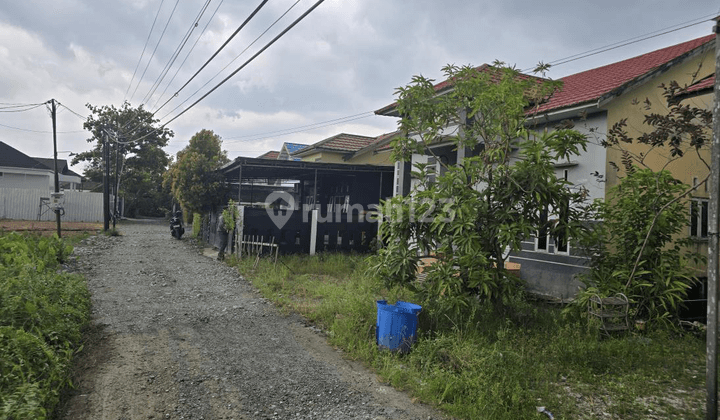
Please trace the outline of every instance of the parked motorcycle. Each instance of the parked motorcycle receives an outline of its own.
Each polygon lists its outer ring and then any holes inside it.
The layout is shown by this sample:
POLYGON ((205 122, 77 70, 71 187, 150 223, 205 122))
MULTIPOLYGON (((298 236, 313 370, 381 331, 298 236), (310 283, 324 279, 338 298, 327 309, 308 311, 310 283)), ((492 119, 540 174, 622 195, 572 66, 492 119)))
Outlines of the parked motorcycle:
POLYGON ((170 219, 170 228, 172 236, 177 239, 181 239, 182 235, 184 234, 185 230, 183 226, 180 212, 176 212, 174 216, 170 219))

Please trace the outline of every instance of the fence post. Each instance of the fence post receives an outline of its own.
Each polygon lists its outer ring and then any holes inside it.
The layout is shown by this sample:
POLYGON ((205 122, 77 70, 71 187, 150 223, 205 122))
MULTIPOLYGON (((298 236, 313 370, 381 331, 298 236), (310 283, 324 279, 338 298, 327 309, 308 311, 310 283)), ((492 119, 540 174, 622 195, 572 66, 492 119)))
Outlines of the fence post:
POLYGON ((237 242, 236 249, 238 253, 238 258, 242 258, 243 231, 244 221, 244 212, 245 206, 238 205, 238 219, 236 222, 236 240, 237 242))
POLYGON ((318 209, 313 209, 311 213, 311 221, 310 244, 310 256, 315 255, 316 251, 317 233, 318 213, 318 209))

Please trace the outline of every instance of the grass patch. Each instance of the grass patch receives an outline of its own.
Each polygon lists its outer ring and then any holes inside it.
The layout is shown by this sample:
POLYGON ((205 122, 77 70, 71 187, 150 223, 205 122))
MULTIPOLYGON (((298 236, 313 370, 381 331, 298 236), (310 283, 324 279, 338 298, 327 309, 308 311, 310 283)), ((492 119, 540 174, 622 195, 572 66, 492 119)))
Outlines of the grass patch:
POLYGON ((399 355, 377 349, 375 344, 376 300, 403 300, 423 304, 410 291, 403 289, 386 289, 380 281, 365 275, 366 263, 361 255, 321 254, 317 256, 289 256, 281 258, 276 267, 265 259, 253 270, 254 260, 228 260, 270 299, 286 312, 298 312, 327 332, 330 343, 343 348, 349 358, 363 361, 389 383, 457 418, 472 419, 543 419, 535 407, 544 406, 558 419, 583 419, 606 418, 640 419, 657 418, 698 419, 704 416, 704 339, 672 331, 658 330, 605 339, 581 321, 564 318, 558 308, 518 299, 513 308, 503 316, 477 302, 470 307, 462 320, 438 320, 429 308, 424 308, 419 320, 418 340, 409 354, 399 355))
POLYGON ((90 297, 84 279, 80 276, 59 271, 60 265, 70 254, 72 247, 56 237, 44 237, 12 233, 0 236, 0 419, 46 419, 58 403, 60 391, 70 384, 69 370, 72 357, 79 348, 82 327, 89 320, 90 297))

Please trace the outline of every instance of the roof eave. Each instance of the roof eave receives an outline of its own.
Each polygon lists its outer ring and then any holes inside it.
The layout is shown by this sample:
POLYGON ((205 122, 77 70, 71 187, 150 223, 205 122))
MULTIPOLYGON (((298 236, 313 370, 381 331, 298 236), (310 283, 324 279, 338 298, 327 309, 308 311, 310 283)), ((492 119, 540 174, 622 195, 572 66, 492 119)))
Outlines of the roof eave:
POLYGON ((555 121, 564 119, 584 113, 591 113, 594 111, 599 110, 599 105, 597 100, 592 100, 584 103, 570 105, 566 107, 544 111, 528 117, 527 120, 530 123, 539 123, 545 121, 555 121))

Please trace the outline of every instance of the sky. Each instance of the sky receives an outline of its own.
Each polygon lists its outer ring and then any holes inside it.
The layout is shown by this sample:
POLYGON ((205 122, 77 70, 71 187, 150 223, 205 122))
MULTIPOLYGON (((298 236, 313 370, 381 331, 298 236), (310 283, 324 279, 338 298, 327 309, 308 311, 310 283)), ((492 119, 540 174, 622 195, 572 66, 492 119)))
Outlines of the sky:
MULTIPOLYGON (((720 4, 704 0, 666 0, 585 2, 508 0, 504 1, 428 0, 325 0, 288 32, 207 97, 170 122, 176 116, 236 70, 313 5, 317 0, 270 0, 188 86, 176 93, 260 4, 261 0, 26 0, 4 2, 0 10, 0 140, 33 157, 53 157, 52 121, 47 106, 8 108, 21 104, 42 104, 53 98, 60 103, 57 118, 57 151, 60 159, 71 159, 71 154, 92 149, 82 125, 89 112, 85 104, 121 106, 124 101, 147 109, 176 134, 164 150, 173 156, 185 147, 194 133, 206 128, 220 135, 229 157, 258 156, 269 150, 279 150, 284 142, 311 144, 340 133, 376 136, 396 130, 397 119, 375 115, 371 112, 393 102, 395 89, 405 85, 417 74, 441 81, 444 64, 476 66, 498 60, 527 71, 540 62, 551 63, 628 41, 627 45, 551 67, 546 76, 555 79, 710 34, 714 16, 720 14, 720 4), (189 37, 173 63, 171 59, 189 33, 189 37)), ((82 174, 82 164, 71 168, 82 174)))

